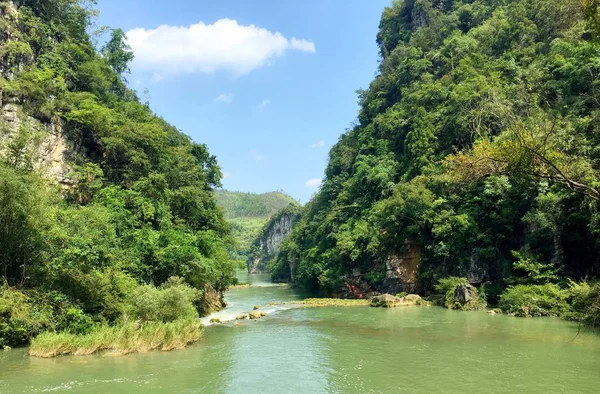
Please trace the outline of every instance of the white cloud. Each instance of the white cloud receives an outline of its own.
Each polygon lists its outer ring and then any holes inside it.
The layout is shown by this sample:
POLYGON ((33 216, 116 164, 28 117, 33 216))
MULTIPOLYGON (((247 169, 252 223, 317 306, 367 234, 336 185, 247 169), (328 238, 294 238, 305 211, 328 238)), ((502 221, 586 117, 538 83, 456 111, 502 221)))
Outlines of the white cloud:
POLYGON ((223 175, 223 179, 226 179, 231 178, 231 173, 229 172, 224 172, 223 175))
POLYGON ((233 101, 234 97, 234 94, 232 93, 223 93, 213 99, 213 101, 222 103, 229 104, 233 101))
POLYGON ((135 54, 132 67, 162 73, 163 75, 181 73, 203 73, 208 74, 223 70, 231 72, 236 76, 244 75, 271 62, 289 51, 298 51, 312 53, 316 51, 314 43, 303 39, 292 38, 288 39, 278 32, 273 32, 254 25, 240 25, 236 20, 221 19, 211 24, 199 23, 188 26, 177 26, 161 25, 155 29, 135 28, 126 33, 128 42, 135 54))
POLYGON ((321 140, 317 142, 311 145, 309 145, 313 148, 319 148, 324 147, 325 143, 323 140, 321 140))
POLYGON ((308 180, 307 180, 305 184, 307 188, 314 188, 319 187, 322 183, 322 179, 320 178, 312 178, 308 180))
POLYGON ((291 38, 290 44, 291 48, 302 51, 306 52, 315 53, 316 51, 315 44, 312 42, 302 39, 291 38))
POLYGON ((152 82, 154 82, 156 83, 161 81, 165 79, 164 78, 163 75, 158 72, 154 72, 151 78, 152 82))
POLYGON ((261 161, 264 160, 264 156, 260 155, 255 155, 254 159, 257 161, 261 161))
POLYGON ((263 108, 268 105, 271 104, 271 101, 267 99, 264 99, 258 106, 258 108, 263 108))

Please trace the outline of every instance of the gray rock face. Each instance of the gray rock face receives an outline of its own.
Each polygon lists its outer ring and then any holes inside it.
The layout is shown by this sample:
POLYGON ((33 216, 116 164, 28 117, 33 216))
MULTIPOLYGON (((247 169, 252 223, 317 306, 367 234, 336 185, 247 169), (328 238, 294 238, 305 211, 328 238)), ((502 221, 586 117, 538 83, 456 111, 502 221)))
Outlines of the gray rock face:
POLYGON ((30 160, 31 167, 42 172, 47 179, 66 188, 72 186, 72 181, 68 175, 71 169, 67 161, 72 152, 59 122, 43 123, 30 116, 24 116, 21 112, 19 106, 13 103, 9 103, 2 106, 0 110, 0 154, 12 154, 16 159, 30 160), (11 144, 21 133, 26 133, 26 143, 18 149, 11 148, 11 144))
POLYGON ((454 300, 459 303, 464 304, 468 302, 472 299, 474 294, 476 294, 476 289, 472 285, 466 284, 461 284, 456 287, 454 294, 454 300))
POLYGON ((267 256, 273 256, 277 254, 282 240, 286 236, 291 232, 295 221, 294 215, 288 214, 282 216, 273 222, 273 224, 269 230, 265 233, 261 241, 261 248, 267 256))
POLYGON ((409 240, 405 240, 405 252, 389 255, 386 261, 386 275, 381 290, 393 294, 404 292, 410 293, 416 290, 417 280, 417 273, 421 258, 421 251, 419 246, 409 240))
MULTIPOLYGON (((266 266, 268 262, 276 257, 282 241, 293 229, 295 223, 299 217, 297 213, 293 211, 287 211, 285 207, 284 210, 274 216, 267 224, 263 232, 255 242, 258 247, 259 253, 248 261, 248 273, 257 273, 266 271, 266 266)), ((290 267, 293 275, 292 261, 290 267)))

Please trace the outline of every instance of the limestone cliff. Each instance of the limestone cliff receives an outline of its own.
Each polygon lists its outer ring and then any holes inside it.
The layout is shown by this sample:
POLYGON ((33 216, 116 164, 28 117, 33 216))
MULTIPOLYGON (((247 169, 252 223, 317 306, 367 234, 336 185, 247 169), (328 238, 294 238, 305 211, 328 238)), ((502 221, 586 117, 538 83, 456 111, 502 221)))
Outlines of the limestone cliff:
POLYGON ((277 256, 282 241, 292 230, 295 223, 300 217, 300 206, 294 203, 292 203, 278 212, 266 223, 257 239, 253 243, 251 253, 247 263, 249 273, 267 272, 267 264, 277 256))
POLYGON ((14 103, 2 103, 2 98, 0 94, 0 153, 15 166, 25 166, 41 172, 50 182, 59 184, 67 189, 72 183, 69 174, 71 168, 68 162, 72 152, 59 120, 45 123, 23 113, 20 106, 14 103))

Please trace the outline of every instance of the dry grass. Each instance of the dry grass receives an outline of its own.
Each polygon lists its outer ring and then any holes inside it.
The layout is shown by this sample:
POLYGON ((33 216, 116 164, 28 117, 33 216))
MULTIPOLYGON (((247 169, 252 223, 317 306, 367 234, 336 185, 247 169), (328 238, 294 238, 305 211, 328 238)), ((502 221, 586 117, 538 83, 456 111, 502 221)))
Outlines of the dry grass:
POLYGON ((327 298, 309 298, 297 303, 307 307, 335 306, 368 306, 370 302, 369 299, 349 299, 327 298))
POLYGON ((129 323, 119 326, 101 326, 88 335, 78 335, 67 333, 56 333, 50 332, 42 333, 32 340, 29 354, 38 357, 52 357, 69 354, 76 355, 88 355, 103 351, 110 351, 115 354, 122 355, 137 352, 145 352, 154 350, 167 351, 179 349, 199 340, 202 332, 202 326, 196 318, 187 320, 179 320, 168 323, 129 323))

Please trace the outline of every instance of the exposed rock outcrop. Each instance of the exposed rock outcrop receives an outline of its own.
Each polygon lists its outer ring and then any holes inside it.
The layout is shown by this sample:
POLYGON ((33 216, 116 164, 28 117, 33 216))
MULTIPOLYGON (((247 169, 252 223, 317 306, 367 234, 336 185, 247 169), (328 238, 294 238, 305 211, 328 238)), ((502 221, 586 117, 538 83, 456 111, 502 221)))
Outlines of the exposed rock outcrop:
POLYGON ((300 216, 300 207, 296 204, 291 204, 273 216, 267 223, 259 236, 255 241, 253 245, 255 249, 255 253, 250 257, 247 263, 249 273, 257 273, 266 271, 268 262, 276 257, 282 241, 292 230, 294 225, 300 216))
POLYGON ((200 311, 202 316, 206 316, 212 313, 223 309, 226 305, 224 300, 224 296, 223 292, 216 291, 212 286, 208 285, 203 289, 202 297, 199 302, 200 311))
POLYGON ((0 113, 0 153, 4 156, 10 157, 11 160, 24 166, 30 166, 39 171, 53 183, 57 183, 68 189, 73 183, 69 176, 71 169, 69 159, 72 154, 72 150, 68 143, 62 127, 59 121, 48 123, 43 123, 32 117, 23 115, 19 106, 13 103, 7 103, 2 106, 0 113))
POLYGON ((477 293, 476 288, 469 284, 461 284, 456 287, 454 294, 454 301, 463 304, 465 304, 472 300, 477 293))
POLYGON ((416 291, 418 270, 421 258, 421 251, 419 246, 410 240, 406 240, 405 245, 405 252, 389 255, 386 261, 386 273, 381 290, 393 294, 404 292, 408 293, 416 291))
POLYGON ((410 306, 421 305, 423 302, 422 298, 418 295, 414 294, 410 294, 403 297, 399 297, 388 294, 382 294, 384 295, 375 296, 371 298, 370 306, 375 307, 387 307, 387 308, 403 306, 410 306))

